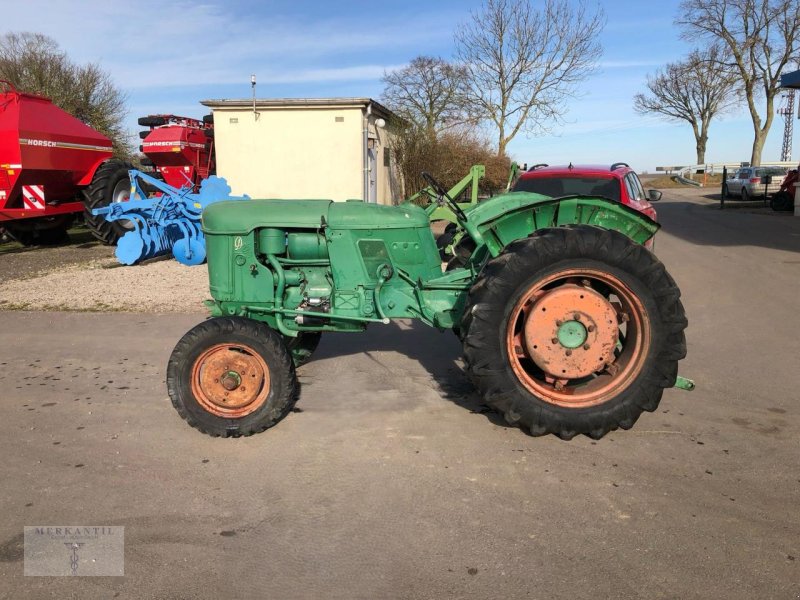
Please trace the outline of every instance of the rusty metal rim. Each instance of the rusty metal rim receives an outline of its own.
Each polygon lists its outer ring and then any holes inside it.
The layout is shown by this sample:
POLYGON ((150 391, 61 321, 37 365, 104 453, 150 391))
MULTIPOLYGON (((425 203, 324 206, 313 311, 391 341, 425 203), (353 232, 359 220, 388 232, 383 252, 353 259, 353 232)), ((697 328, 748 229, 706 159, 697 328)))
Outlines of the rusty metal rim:
POLYGON ((254 412, 264 404, 270 392, 270 376, 267 364, 260 354, 245 344, 222 343, 211 346, 198 356, 193 365, 191 375, 191 389, 194 397, 203 409, 210 413, 223 418, 241 418, 254 412), (257 372, 251 373, 252 383, 255 387, 252 393, 246 395, 242 401, 233 406, 225 406, 225 398, 227 389, 222 381, 222 370, 227 371, 227 367, 219 369, 219 363, 229 363, 231 357, 247 363, 249 368, 255 368, 257 372), (216 378, 206 377, 205 369, 221 370, 216 378), (216 383, 209 383, 209 379, 216 383))
POLYGON ((506 351, 508 359, 514 373, 527 390, 548 403, 567 408, 582 408, 599 405, 613 398, 630 385, 643 367, 650 344, 650 323, 642 303, 629 287, 614 275, 601 270, 576 268, 558 271, 531 285, 516 303, 509 316, 506 331, 506 351), (518 351, 521 346, 520 333, 524 327, 527 316, 525 310, 527 306, 550 291, 563 285, 585 280, 605 284, 618 299, 621 306, 621 312, 627 315, 626 334, 622 350, 609 370, 599 373, 591 380, 560 383, 561 389, 556 389, 556 382, 547 381, 543 372, 537 368, 527 356, 520 357, 518 351))

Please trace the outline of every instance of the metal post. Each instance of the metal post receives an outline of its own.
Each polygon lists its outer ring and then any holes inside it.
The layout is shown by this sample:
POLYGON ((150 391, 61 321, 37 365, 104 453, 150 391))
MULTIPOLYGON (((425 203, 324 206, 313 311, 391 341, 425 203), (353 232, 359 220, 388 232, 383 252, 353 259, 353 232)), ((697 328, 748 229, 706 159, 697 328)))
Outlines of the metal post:
POLYGON ((723 165, 722 176, 721 193, 720 210, 724 209, 724 205, 727 191, 726 180, 727 182, 727 167, 723 165))

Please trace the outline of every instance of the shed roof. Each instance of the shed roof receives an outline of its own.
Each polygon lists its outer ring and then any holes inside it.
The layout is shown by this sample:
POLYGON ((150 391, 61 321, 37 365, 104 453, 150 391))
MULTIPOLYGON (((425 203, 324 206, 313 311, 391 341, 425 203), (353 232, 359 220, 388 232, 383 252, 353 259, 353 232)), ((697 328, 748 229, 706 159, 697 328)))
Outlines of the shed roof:
MULTIPOLYGON (((255 98, 255 109, 282 108, 320 108, 343 107, 366 107, 370 105, 375 114, 385 118, 399 118, 396 114, 381 104, 368 97, 357 97, 353 98, 255 98)), ((200 104, 214 109, 237 108, 252 108, 254 103, 252 98, 244 98, 242 99, 212 99, 202 100, 200 104)))
POLYGON ((800 89, 800 70, 792 72, 781 75, 781 87, 785 88, 789 88, 800 89))

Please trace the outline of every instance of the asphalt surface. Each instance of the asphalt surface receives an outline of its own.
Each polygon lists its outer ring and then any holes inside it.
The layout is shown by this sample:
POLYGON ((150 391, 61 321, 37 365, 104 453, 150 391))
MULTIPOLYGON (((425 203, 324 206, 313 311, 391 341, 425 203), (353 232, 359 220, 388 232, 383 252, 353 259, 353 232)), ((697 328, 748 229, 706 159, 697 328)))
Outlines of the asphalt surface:
POLYGON ((0 598, 594 598, 797 598, 800 594, 800 443, 800 343, 797 304, 800 293, 800 218, 713 209, 710 200, 669 192, 658 208, 664 225, 655 249, 681 287, 689 319, 689 355, 680 370, 699 384, 696 392, 667 391, 657 412, 644 415, 631 431, 614 433, 601 440, 534 438, 506 425, 481 405, 460 370, 457 338, 406 321, 373 328, 364 335, 327 335, 312 362, 300 370, 302 394, 296 411, 273 429, 248 439, 218 440, 200 434, 181 421, 167 400, 163 371, 172 346, 199 316, 0 312, 0 598), (23 577, 22 527, 52 524, 125 526, 125 577, 23 577))

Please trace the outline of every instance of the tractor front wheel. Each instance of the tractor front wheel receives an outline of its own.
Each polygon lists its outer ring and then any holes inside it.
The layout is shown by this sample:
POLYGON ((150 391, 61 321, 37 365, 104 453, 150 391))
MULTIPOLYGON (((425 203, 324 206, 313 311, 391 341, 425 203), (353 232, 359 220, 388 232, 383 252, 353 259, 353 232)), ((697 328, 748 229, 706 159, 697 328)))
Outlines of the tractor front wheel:
POLYGON ((116 159, 111 159, 100 166, 97 170, 91 183, 84 191, 84 219, 87 227, 96 238, 105 244, 112 245, 116 244, 120 237, 133 227, 128 220, 108 221, 101 215, 92 215, 91 210, 108 206, 112 203, 128 201, 130 194, 130 181, 129 170, 133 168, 132 164, 116 159))
POLYGON ((181 417, 199 431, 215 437, 239 437, 261 432, 277 423, 288 413, 296 401, 298 388, 293 361, 281 335, 262 323, 241 317, 222 317, 207 320, 186 333, 173 350, 167 369, 167 387, 173 405, 181 417))
POLYGON ((678 287, 654 254, 620 233, 589 226, 542 229, 529 238, 511 243, 501 255, 488 263, 471 289, 461 325, 467 371, 488 404, 503 413, 508 423, 520 425, 535 435, 554 434, 566 440, 580 433, 596 439, 617 428, 629 429, 644 410, 653 411, 658 406, 664 389, 675 385, 678 361, 686 354, 684 331, 687 325, 678 287))

